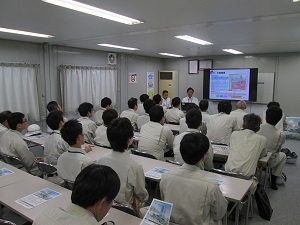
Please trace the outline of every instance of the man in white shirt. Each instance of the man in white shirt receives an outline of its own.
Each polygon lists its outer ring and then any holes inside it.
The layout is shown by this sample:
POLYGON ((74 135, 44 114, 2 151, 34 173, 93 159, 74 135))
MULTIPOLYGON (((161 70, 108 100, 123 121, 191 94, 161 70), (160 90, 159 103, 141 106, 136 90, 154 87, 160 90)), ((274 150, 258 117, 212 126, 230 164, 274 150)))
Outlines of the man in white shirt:
MULTIPOLYGON (((275 125, 277 129, 281 132, 285 130, 286 130, 287 125, 286 121, 286 117, 283 111, 282 116, 279 122, 275 125)), ((280 109, 280 104, 277 102, 269 102, 267 106, 267 108, 275 106, 275 107, 279 107, 280 109)), ((266 123, 266 111, 264 111, 263 114, 262 118, 262 122, 263 124, 266 123)))
POLYGON ((180 151, 183 159, 185 163, 180 167, 168 173, 164 173, 160 182, 160 188, 162 200, 173 203, 172 212, 170 221, 177 224, 181 224, 196 225, 201 224, 205 225, 222 224, 222 219, 226 213, 227 209, 227 201, 223 195, 217 183, 213 180, 204 176, 202 172, 199 168, 200 163, 202 163, 209 148, 209 141, 206 136, 200 133, 191 133, 184 136, 181 142, 180 151))
POLYGON ((221 100, 218 105, 218 109, 219 113, 214 115, 211 115, 207 121, 207 137, 208 137, 210 141, 224 144, 229 145, 230 139, 230 137, 233 131, 239 130, 239 125, 238 127, 237 119, 229 115, 231 111, 232 107, 230 102, 225 100, 221 100))
POLYGON ((199 104, 200 109, 202 114, 202 120, 203 122, 204 120, 205 124, 208 119, 210 115, 208 112, 209 103, 208 100, 204 99, 202 99, 199 104))
POLYGON ((74 184, 71 196, 71 202, 66 207, 62 208, 61 207, 45 211, 36 218, 33 224, 36 225, 81 225, 85 224, 92 225, 99 225, 101 220, 106 216, 113 203, 113 201, 120 188, 120 180, 115 171, 109 167, 93 164, 82 170, 77 177, 74 184))
POLYGON ((168 91, 166 90, 165 89, 162 93, 162 105, 163 109, 167 109, 171 107, 171 101, 169 97, 168 96, 168 91))
MULTIPOLYGON (((189 110, 186 115, 186 122, 188 126, 188 129, 184 132, 174 137, 173 148, 175 161, 179 162, 183 164, 184 162, 181 155, 180 150, 180 146, 181 141, 186 134, 193 133, 201 133, 200 128, 201 128, 202 120, 202 116, 200 110, 198 109, 192 108, 194 109, 189 110)), ((211 146, 211 144, 204 160, 200 163, 200 169, 211 170, 213 167, 213 151, 211 146)))
POLYGON ((40 176, 43 174, 38 168, 35 160, 43 161, 43 157, 35 157, 32 152, 30 152, 28 147, 26 143, 23 139, 22 131, 27 128, 27 120, 24 114, 19 112, 15 112, 10 114, 7 119, 10 129, 3 134, 1 138, 0 152, 7 155, 12 156, 18 157, 22 161, 25 166, 33 175, 40 176))
POLYGON ((172 132, 170 128, 166 126, 162 126, 164 125, 164 112, 162 107, 157 105, 154 106, 149 110, 150 122, 142 126, 140 133, 139 149, 143 150, 144 151, 155 156, 156 158, 160 160, 164 160, 164 153, 167 147, 168 146, 172 146, 174 137, 172 132))
POLYGON ((155 105, 155 102, 153 100, 149 99, 148 99, 144 102, 143 106, 145 110, 145 114, 138 117, 137 122, 138 130, 140 130, 142 126, 150 121, 149 111, 151 107, 155 105))
POLYGON ((267 145, 266 147, 267 151, 272 153, 269 163, 270 168, 272 168, 271 185, 272 189, 276 190, 278 189, 276 185, 276 180, 278 176, 281 176, 283 168, 285 164, 286 160, 286 156, 281 150, 282 145, 285 141, 285 137, 283 133, 282 133, 276 128, 276 124, 281 120, 283 112, 282 111, 279 107, 276 107, 272 106, 274 107, 269 107, 266 112, 266 123, 265 123, 260 126, 260 131, 259 129, 258 134, 263 135, 267 140, 267 145))
POLYGON ((3 134, 7 131, 8 131, 9 127, 7 119, 8 117, 11 113, 11 111, 4 111, 0 113, 0 144, 1 142, 1 138, 3 134))
POLYGON ((180 107, 181 101, 179 97, 176 97, 172 99, 172 108, 167 110, 167 112, 165 114, 165 118, 167 123, 170 123, 179 124, 180 119, 183 118, 184 118, 185 114, 180 110, 180 107))
POLYGON ((111 108, 111 106, 112 102, 110 98, 106 97, 104 97, 101 101, 101 107, 93 116, 93 120, 96 124, 97 125, 99 126, 103 124, 102 115, 104 111, 111 108))
POLYGON ((236 107, 237 109, 231 112, 230 115, 235 117, 237 120, 240 128, 242 128, 243 122, 243 117, 247 114, 244 110, 248 107, 247 106, 245 101, 238 101, 236 105, 236 107))
POLYGON ((120 118, 122 118, 124 117, 129 119, 135 131, 136 129, 137 131, 137 120, 139 115, 136 112, 138 108, 137 99, 135 98, 130 98, 128 101, 128 107, 130 108, 124 111, 120 114, 120 118))
POLYGON ((78 111, 81 117, 78 120, 82 125, 85 141, 86 142, 90 144, 94 144, 95 132, 97 128, 97 126, 95 122, 90 119, 93 115, 93 108, 94 108, 92 104, 87 102, 85 102, 79 105, 78 111))
MULTIPOLYGON (((47 105, 47 109, 49 113, 53 111, 59 111, 63 112, 62 107, 55 101, 50 101, 47 105)), ((51 133, 53 131, 48 125, 47 128, 47 133, 51 133)), ((65 117, 62 118, 64 118, 64 122, 66 122, 69 120, 65 117)))
POLYGON ((183 98, 182 102, 187 103, 194 103, 199 106, 199 102, 197 98, 193 96, 194 90, 193 88, 189 87, 187 90, 187 94, 188 96, 184 98, 183 98))
POLYGON ((229 153, 227 161, 225 165, 225 170, 229 172, 240 173, 252 180, 253 184, 251 188, 251 192, 254 193, 255 190, 258 183, 257 179, 254 176, 256 171, 258 160, 266 155, 266 145, 267 141, 265 137, 256 133, 260 128, 261 118, 257 115, 252 113, 244 116, 243 123, 243 130, 236 131, 232 133, 230 140, 230 144, 229 153))
POLYGON ((59 156, 68 150, 69 146, 61 137, 61 133, 60 132, 63 127, 64 123, 63 116, 63 112, 59 111, 53 111, 48 114, 48 115, 46 119, 47 125, 53 130, 50 134, 46 139, 44 145, 44 161, 49 164, 55 165, 56 167, 59 156))
POLYGON ((126 205, 130 207, 134 204, 136 212, 139 212, 141 204, 143 204, 148 198, 148 193, 145 187, 145 180, 144 171, 142 165, 130 158, 129 150, 129 146, 133 143, 133 129, 130 122, 127 118, 118 118, 112 122, 111 126, 108 127, 107 132, 108 139, 110 143, 113 150, 103 156, 98 160, 98 164, 108 166, 115 170, 119 177, 121 182, 120 190, 115 200, 119 203, 126 205))
POLYGON ((70 146, 68 150, 61 155, 58 159, 57 164, 57 168, 58 176, 65 180, 73 181, 74 182, 78 174, 86 167, 91 164, 96 163, 95 160, 87 156, 85 150, 81 146, 85 143, 82 125, 76 120, 71 120, 65 123, 63 128, 61 129, 61 133, 63 140, 67 142, 70 146))
POLYGON ((108 109, 103 113, 102 117, 104 124, 98 127, 95 133, 96 135, 95 140, 94 138, 95 143, 101 145, 99 146, 109 147, 109 148, 111 147, 107 137, 107 128, 111 123, 114 119, 118 118, 118 114, 116 110, 112 109, 108 109))
POLYGON ((140 95, 140 102, 142 102, 138 104, 138 108, 136 112, 139 116, 145 115, 146 113, 144 108, 143 105, 146 100, 150 98, 149 97, 147 94, 144 94, 140 95))

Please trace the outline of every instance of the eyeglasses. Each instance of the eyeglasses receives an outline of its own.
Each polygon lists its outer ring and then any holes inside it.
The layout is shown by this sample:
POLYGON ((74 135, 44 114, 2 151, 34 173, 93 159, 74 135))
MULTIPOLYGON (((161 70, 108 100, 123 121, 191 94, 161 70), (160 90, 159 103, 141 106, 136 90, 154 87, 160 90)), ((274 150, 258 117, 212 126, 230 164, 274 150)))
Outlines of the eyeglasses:
POLYGON ((28 120, 26 119, 23 121, 21 122, 24 123, 28 122, 28 120))

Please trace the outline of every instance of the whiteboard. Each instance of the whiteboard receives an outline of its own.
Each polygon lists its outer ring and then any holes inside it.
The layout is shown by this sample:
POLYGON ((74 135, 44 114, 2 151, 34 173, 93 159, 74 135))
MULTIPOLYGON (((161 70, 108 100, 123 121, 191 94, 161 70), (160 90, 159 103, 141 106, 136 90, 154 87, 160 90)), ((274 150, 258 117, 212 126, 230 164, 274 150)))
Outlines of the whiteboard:
POLYGON ((273 73, 258 73, 258 77, 257 94, 257 101, 254 103, 259 103, 266 104, 273 100, 274 90, 275 74, 273 73))

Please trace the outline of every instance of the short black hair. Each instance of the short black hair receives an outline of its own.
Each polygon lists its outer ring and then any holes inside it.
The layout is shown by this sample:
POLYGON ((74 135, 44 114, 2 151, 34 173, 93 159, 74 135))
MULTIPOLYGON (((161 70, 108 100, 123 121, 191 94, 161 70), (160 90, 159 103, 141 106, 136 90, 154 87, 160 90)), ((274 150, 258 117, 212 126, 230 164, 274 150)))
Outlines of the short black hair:
POLYGON ((193 93, 194 91, 194 89, 190 87, 187 89, 187 92, 191 90, 192 90, 193 93))
POLYGON ((80 115, 80 116, 84 117, 88 115, 87 114, 90 112, 91 113, 94 107, 93 104, 92 104, 88 102, 83 102, 85 103, 81 103, 79 106, 78 111, 80 115))
POLYGON ((115 151, 120 152, 124 152, 128 147, 128 139, 133 137, 134 134, 132 125, 129 119, 127 118, 116 118, 112 123, 107 129, 107 137, 114 152, 115 151))
POLYGON ((144 103, 148 98, 149 100, 149 96, 147 94, 143 94, 139 96, 141 97, 139 98, 141 103, 144 103))
POLYGON ((16 130, 17 125, 23 123, 23 119, 25 116, 23 113, 19 112, 14 112, 9 115, 7 119, 9 127, 11 128, 9 129, 16 130))
POLYGON ((202 115, 199 109, 194 109, 196 108, 189 110, 186 114, 186 123, 188 126, 188 128, 197 129, 200 125, 202 121, 202 115))
POLYGON ((209 147, 209 141, 207 137, 204 134, 200 133, 189 133, 184 136, 180 143, 180 152, 184 162, 190 165, 196 165, 204 156, 208 151, 209 147))
POLYGON ((50 112, 56 110, 57 110, 58 106, 58 103, 55 101, 51 101, 47 104, 47 108, 48 112, 50 112))
POLYGON ((275 106, 277 107, 281 107, 280 106, 279 102, 271 101, 273 102, 269 102, 267 105, 267 108, 275 106))
POLYGON ((266 122, 270 124, 275 126, 281 119, 283 115, 282 109, 278 107, 274 106, 273 107, 269 107, 266 112, 266 122))
POLYGON ((114 109, 108 109, 104 111, 102 115, 102 120, 103 118, 104 125, 107 125, 105 126, 109 125, 112 120, 117 118, 118 116, 118 112, 114 109))
POLYGON ((154 101, 151 99, 147 99, 143 104, 143 105, 145 112, 149 114, 149 112, 150 108, 154 106, 155 105, 156 105, 154 101))
POLYGON ((223 100, 219 102, 218 105, 218 111, 219 113, 224 112, 222 113, 230 114, 230 113, 232 109, 232 105, 231 105, 230 101, 226 100, 223 100))
POLYGON ((192 109, 198 109, 199 111, 199 106, 194 103, 191 103, 187 106, 186 111, 187 112, 192 109))
POLYGON ((157 94, 153 96, 153 101, 156 103, 154 104, 159 104, 161 100, 161 95, 159 94, 157 94))
POLYGON ((59 125, 62 120, 63 123, 64 119, 63 116, 63 112, 59 111, 55 110, 57 111, 51 111, 48 115, 46 119, 46 122, 49 127, 53 130, 57 130, 59 129, 59 125))
POLYGON ((7 120, 9 116, 12 112, 10 111, 4 111, 0 113, 0 122, 1 124, 6 121, 7 121, 7 120))
POLYGON ((156 106, 151 107, 149 111, 150 121, 154 122, 158 122, 159 123, 164 116, 164 112, 162 107, 158 105, 154 105, 156 106))
POLYGON ((95 164, 91 164, 82 170, 78 175, 75 180, 71 196, 71 202, 85 209, 94 205, 106 197, 107 201, 106 202, 110 203, 117 195, 119 191, 120 187, 120 181, 119 177, 115 171, 111 168, 107 166, 95 164))
POLYGON ((208 109, 209 105, 209 104, 208 100, 204 99, 202 99, 199 104, 200 110, 202 111, 206 111, 208 109))
POLYGON ((106 107, 111 105, 112 103, 111 99, 107 97, 104 97, 101 101, 101 106, 102 108, 106 108, 106 107))
POLYGON ((178 97, 174 97, 172 100, 172 106, 174 107, 178 107, 180 105, 181 101, 182 100, 178 97))
POLYGON ((135 98, 130 98, 128 101, 128 106, 130 109, 134 109, 135 106, 138 105, 138 100, 135 98))
POLYGON ((75 145, 77 141, 78 136, 83 134, 83 131, 82 124, 78 121, 74 119, 72 119, 65 123, 62 129, 61 130, 61 135, 64 141, 65 141, 70 145, 75 145))
POLYGON ((168 90, 165 90, 161 93, 164 95, 166 93, 168 93, 168 90))
POLYGON ((253 130, 251 131, 257 132, 259 130, 261 122, 261 120, 260 116, 257 115, 253 113, 249 113, 251 114, 246 114, 243 118, 243 128, 246 129, 253 130))

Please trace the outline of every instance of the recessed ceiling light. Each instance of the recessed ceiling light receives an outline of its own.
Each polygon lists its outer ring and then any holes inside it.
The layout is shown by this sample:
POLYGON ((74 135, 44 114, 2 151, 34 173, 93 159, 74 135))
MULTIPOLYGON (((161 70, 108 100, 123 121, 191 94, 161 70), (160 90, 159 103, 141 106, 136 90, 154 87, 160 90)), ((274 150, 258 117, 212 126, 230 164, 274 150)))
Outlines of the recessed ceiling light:
POLYGON ((48 3, 67 8, 77 11, 96 16, 111 20, 129 25, 139 24, 144 22, 134 19, 118 14, 105 10, 92 6, 79 2, 71 0, 42 0, 47 3, 48 3))
POLYGON ((299 2, 300 0, 293 0, 293 2, 299 2))
POLYGON ((174 36, 177 38, 188 41, 202 45, 211 45, 214 43, 209 42, 196 38, 186 35, 183 35, 179 36, 174 36))
POLYGON ((109 44, 99 44, 97 45, 107 47, 116 48, 130 50, 140 50, 137 48, 127 47, 115 45, 109 44))
POLYGON ((222 49, 223 51, 234 54, 244 54, 242 52, 232 49, 222 49))
POLYGON ((0 32, 3 32, 17 34, 31 36, 45 38, 50 38, 55 37, 47 34, 45 34, 36 33, 25 31, 17 30, 6 28, 4 28, 0 27, 0 32))
POLYGON ((185 56, 173 54, 167 53, 160 53, 158 54, 167 56, 178 57, 183 57, 185 56))

